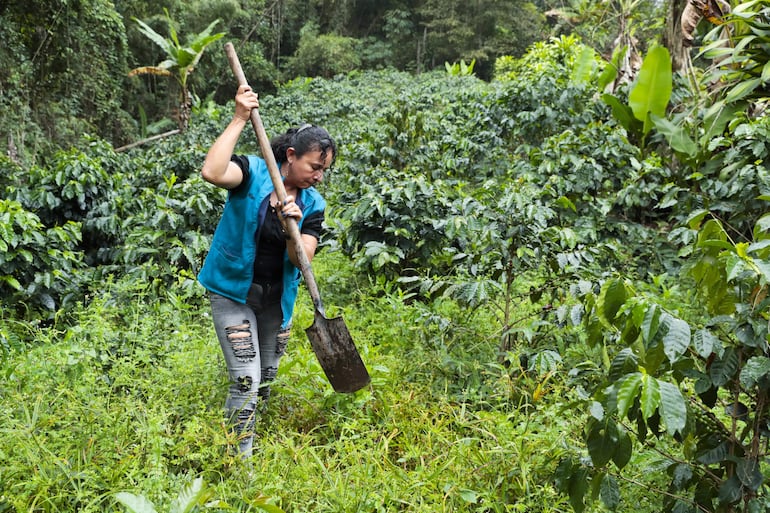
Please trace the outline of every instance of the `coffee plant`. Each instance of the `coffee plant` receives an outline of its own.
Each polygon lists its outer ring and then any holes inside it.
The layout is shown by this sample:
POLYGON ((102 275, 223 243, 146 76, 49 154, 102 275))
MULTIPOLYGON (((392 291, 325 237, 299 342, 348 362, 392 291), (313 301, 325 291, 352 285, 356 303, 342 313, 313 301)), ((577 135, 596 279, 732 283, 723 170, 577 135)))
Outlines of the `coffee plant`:
POLYGON ((582 321, 590 344, 601 347, 606 359, 599 376, 592 376, 586 408, 590 413, 586 426, 585 441, 589 457, 588 464, 572 459, 562 460, 556 479, 578 512, 584 510, 586 498, 598 496, 613 511, 619 503, 618 481, 636 450, 655 450, 669 480, 663 499, 665 511, 685 512, 708 511, 763 511, 767 506, 763 464, 768 437, 768 380, 770 376, 767 317, 770 307, 766 292, 770 278, 770 220, 766 215, 756 224, 751 242, 733 242, 720 222, 708 214, 691 220, 689 229, 697 234, 685 266, 685 279, 696 288, 689 305, 664 304, 620 278, 605 280, 598 294, 591 292, 582 297, 585 311, 582 321))

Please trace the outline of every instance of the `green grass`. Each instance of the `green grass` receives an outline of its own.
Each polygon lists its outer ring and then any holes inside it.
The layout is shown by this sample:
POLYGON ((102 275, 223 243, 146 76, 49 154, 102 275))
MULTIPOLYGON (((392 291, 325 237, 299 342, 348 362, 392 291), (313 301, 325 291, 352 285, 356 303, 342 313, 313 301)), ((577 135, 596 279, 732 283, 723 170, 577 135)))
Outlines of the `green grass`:
MULTIPOLYGON (((184 298, 170 293, 158 300, 137 284, 111 283, 101 295, 78 309, 71 320, 36 329, 25 349, 8 352, 0 367, 0 511, 121 511, 113 495, 124 490, 150 499, 160 511, 167 511, 180 489, 200 475, 220 502, 216 510, 257 511, 265 499, 287 512, 391 512, 507 511, 552 512, 570 511, 565 498, 556 495, 549 477, 578 427, 562 410, 565 400, 555 389, 537 401, 530 400, 539 380, 501 371, 487 361, 494 352, 494 336, 477 326, 477 338, 469 338, 475 319, 455 319, 458 330, 442 331, 426 321, 426 306, 406 301, 398 292, 339 279, 341 262, 334 253, 322 253, 314 264, 328 310, 343 314, 372 376, 372 386, 351 395, 333 393, 302 331, 312 320, 309 298, 301 294, 290 348, 281 365, 268 413, 260 420, 254 457, 245 465, 228 448, 234 441, 223 425, 221 413, 227 386, 224 366, 202 295, 184 298), (528 408, 519 407, 526 396, 528 408)), ((453 316, 458 309, 446 304, 438 308, 441 316, 453 316)))

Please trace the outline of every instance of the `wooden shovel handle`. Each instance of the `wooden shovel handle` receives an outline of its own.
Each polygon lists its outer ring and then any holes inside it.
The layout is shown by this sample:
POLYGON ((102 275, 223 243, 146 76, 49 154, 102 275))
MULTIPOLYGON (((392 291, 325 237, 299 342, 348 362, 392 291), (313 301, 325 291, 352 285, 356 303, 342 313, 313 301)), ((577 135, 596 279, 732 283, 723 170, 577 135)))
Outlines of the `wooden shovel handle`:
MULTIPOLYGON (((321 314, 325 315, 319 292, 312 270, 310 262, 305 251, 297 221, 289 216, 286 220, 285 226, 290 237, 290 241, 294 246, 300 269, 306 283, 307 288, 315 307, 321 314)), ((250 114, 250 118, 272 181, 278 200, 283 202, 287 196, 273 152, 259 113, 259 109, 253 108, 250 114)), ((236 53, 233 44, 228 42, 224 47, 232 70, 239 85, 248 85, 247 81, 236 53)))

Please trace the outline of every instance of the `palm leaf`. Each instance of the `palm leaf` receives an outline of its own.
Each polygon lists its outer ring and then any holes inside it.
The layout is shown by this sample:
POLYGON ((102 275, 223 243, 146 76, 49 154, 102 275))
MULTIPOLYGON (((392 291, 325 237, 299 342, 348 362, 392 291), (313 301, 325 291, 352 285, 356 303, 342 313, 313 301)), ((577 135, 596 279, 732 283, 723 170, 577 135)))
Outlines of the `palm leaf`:
POLYGON ((142 66, 144 67, 133 68, 128 74, 129 77, 139 75, 149 74, 153 75, 162 76, 173 76, 173 74, 164 67, 160 66, 142 66))
POLYGON ((151 27, 140 20, 134 17, 132 18, 140 27, 139 31, 151 40, 168 54, 171 54, 171 45, 169 41, 165 38, 153 30, 151 27))

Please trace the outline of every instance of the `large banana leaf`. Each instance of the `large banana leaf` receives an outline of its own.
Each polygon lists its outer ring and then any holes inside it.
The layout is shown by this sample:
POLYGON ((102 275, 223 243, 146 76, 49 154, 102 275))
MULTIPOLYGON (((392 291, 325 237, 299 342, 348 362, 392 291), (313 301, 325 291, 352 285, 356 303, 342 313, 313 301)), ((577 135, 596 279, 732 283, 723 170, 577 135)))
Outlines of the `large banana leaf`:
POLYGON ((644 60, 638 75, 636 83, 629 94, 629 104, 636 119, 644 122, 644 133, 648 133, 652 126, 649 114, 653 114, 661 117, 665 116, 666 110, 672 91, 672 66, 669 52, 665 47, 657 46, 650 50, 644 60))

